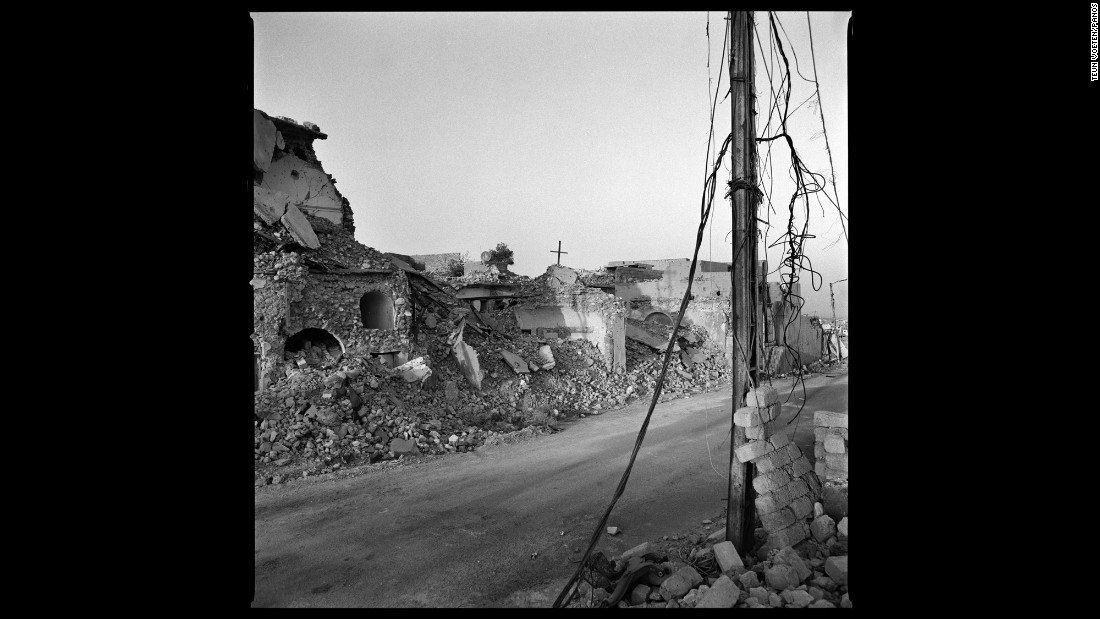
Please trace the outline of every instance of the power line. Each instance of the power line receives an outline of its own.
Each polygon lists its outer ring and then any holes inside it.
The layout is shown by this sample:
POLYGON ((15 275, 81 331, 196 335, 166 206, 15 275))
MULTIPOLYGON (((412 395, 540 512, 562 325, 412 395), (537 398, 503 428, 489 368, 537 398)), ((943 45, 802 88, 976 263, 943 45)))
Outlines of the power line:
MULTIPOLYGON (((827 151, 830 164, 831 178, 836 199, 836 204, 838 211, 840 211, 839 200, 835 178, 835 171, 831 154, 824 117, 823 107, 823 103, 820 96, 820 88, 816 68, 816 61, 813 44, 812 27, 809 13, 807 10, 807 19, 811 49, 811 55, 813 62, 815 91, 817 95, 819 109, 826 146, 827 151)), ((842 211, 841 213, 841 223, 846 242, 848 242, 848 235, 842 211)))

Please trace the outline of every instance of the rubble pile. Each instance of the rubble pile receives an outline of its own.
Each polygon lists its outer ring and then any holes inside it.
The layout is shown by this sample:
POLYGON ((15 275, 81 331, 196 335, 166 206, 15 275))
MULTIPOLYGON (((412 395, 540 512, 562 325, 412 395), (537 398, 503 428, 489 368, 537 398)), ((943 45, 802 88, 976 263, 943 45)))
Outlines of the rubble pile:
MULTIPOLYGON (((569 607, 675 608, 851 608, 848 587, 847 562, 847 517, 835 524, 818 503, 814 505, 813 537, 797 544, 771 550, 760 560, 755 553, 739 554, 731 542, 725 541, 725 519, 707 520, 691 534, 664 536, 660 541, 648 542, 629 550, 609 563, 600 552, 595 553, 569 607)), ((754 538, 758 545, 766 539, 767 531, 757 528, 754 538)))
MULTIPOLYGON (((521 301, 504 301, 498 309, 482 312, 453 297, 452 289, 440 281, 453 279, 424 275, 424 279, 441 285, 426 302, 418 304, 410 363, 390 368, 365 349, 350 348, 342 354, 338 347, 309 341, 301 350, 284 353, 287 374, 256 396, 254 445, 259 485, 286 478, 277 469, 292 463, 309 468, 303 474, 328 473, 349 465, 414 456, 470 451, 483 446, 531 438, 562 419, 597 414, 651 394, 659 375, 662 353, 628 339, 626 372, 612 372, 600 350, 587 339, 539 338, 520 330, 511 306, 521 301), (456 338, 476 353, 478 389, 454 352, 456 338)), ((699 327, 680 328, 680 348, 670 363, 661 400, 714 388, 729 377, 728 360, 699 327)), ((586 308, 603 302, 611 313, 617 298, 576 283, 555 289, 546 284, 549 274, 536 279, 496 275, 527 288, 531 295, 579 298, 586 308)), ((299 253, 270 251, 256 255, 256 270, 275 280, 294 279, 308 271, 299 253)), ((672 331, 660 325, 646 325, 667 339, 672 331)), ((327 234, 325 224, 319 224, 319 234, 327 234)))

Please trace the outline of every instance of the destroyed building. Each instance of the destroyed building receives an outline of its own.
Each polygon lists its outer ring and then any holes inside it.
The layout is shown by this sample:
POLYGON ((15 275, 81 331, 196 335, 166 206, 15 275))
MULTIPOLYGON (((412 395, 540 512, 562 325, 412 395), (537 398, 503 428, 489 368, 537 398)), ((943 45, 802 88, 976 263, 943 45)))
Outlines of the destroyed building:
POLYGON ((546 273, 538 279, 548 292, 523 299, 513 309, 519 328, 524 332, 533 334, 540 338, 555 337, 566 339, 585 339, 595 344, 602 354, 606 366, 616 373, 624 373, 626 366, 625 333, 626 305, 613 295, 594 287, 587 286, 573 269, 556 265, 549 267, 546 273))
POLYGON ((777 282, 767 283, 764 300, 764 362, 761 368, 772 376, 786 374, 799 369, 803 365, 809 365, 821 360, 826 347, 824 331, 819 320, 815 317, 805 315, 800 311, 804 303, 801 294, 801 284, 797 283, 790 286, 790 295, 784 301, 782 287, 777 282))
MULTIPOLYGON (((688 282, 691 259, 669 259, 648 261, 612 262, 606 268, 614 274, 615 294, 627 303, 629 318, 671 326, 675 323, 688 282)), ((728 354, 733 345, 730 329, 730 305, 732 286, 730 275, 731 263, 699 260, 697 264, 692 289, 692 295, 681 324, 699 326, 706 330, 710 338, 728 354)), ((757 260, 758 278, 763 282, 767 272, 767 262, 757 260)))
MULTIPOLYGON (((784 301, 780 284, 767 281, 768 266, 766 261, 757 260, 757 280, 761 283, 756 323, 762 325, 761 370, 770 375, 784 374, 822 359, 823 333, 817 319, 801 315, 800 284, 793 285, 791 296, 784 301)), ((652 346, 661 342, 649 342, 640 321, 670 326, 675 323, 688 282, 691 258, 632 261, 616 261, 608 264, 606 270, 612 274, 615 294, 627 303, 627 330, 629 335, 652 346)), ((732 285, 730 275, 733 263, 698 260, 692 287, 692 294, 681 324, 701 326, 727 355, 733 350, 732 334, 730 330, 732 285)))
POLYGON ((257 375, 255 387, 258 391, 297 368, 331 366, 349 351, 381 358, 391 365, 407 361, 413 313, 406 274, 380 253, 355 241, 351 207, 335 187, 335 179, 325 172, 313 148, 314 140, 328 138, 316 125, 268 115, 254 109, 253 201, 254 205, 254 339, 257 375))

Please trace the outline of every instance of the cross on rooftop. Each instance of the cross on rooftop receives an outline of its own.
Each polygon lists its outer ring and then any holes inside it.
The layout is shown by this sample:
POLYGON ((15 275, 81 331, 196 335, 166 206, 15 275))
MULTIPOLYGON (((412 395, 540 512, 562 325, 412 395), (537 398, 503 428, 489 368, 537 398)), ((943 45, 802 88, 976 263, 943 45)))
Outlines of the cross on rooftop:
POLYGON ((561 254, 566 253, 566 254, 569 252, 565 252, 561 251, 561 241, 559 240, 558 250, 557 251, 553 250, 549 250, 553 253, 557 253, 558 254, 557 259, 557 265, 561 266, 560 265, 560 258, 561 254))

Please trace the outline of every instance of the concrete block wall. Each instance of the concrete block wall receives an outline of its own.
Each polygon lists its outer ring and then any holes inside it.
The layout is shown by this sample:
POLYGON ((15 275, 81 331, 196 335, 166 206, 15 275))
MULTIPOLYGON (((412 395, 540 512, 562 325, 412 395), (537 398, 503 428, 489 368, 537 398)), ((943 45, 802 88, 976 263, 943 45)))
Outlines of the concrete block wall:
POLYGON ((781 407, 777 391, 770 387, 762 387, 747 393, 746 406, 735 411, 734 424, 745 428, 747 442, 735 451, 735 457, 742 463, 751 462, 756 465, 752 483, 757 495, 755 502, 758 519, 769 536, 760 552, 796 544, 811 536, 807 521, 813 517, 813 505, 820 495, 821 485, 810 461, 777 425, 781 407))
POLYGON ((821 478, 827 480, 841 480, 846 481, 848 477, 848 414, 825 411, 818 411, 814 413, 815 451, 815 473, 821 478))

